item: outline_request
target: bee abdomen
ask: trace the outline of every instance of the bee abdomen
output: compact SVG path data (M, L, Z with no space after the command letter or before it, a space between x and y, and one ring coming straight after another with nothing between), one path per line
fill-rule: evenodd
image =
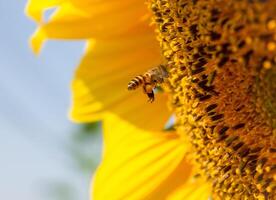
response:
M128 84L128 90L134 90L138 87L144 83L144 79L143 76L139 75L140 76L137 76L131 80Z

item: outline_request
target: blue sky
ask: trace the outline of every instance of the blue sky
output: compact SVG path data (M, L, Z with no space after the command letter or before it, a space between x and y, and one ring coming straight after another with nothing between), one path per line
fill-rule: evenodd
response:
M79 61L83 50L84 42L52 41L48 42L40 55L36 58L28 46L28 39L35 28L35 24L25 16L23 12L26 1L8 1L0 0L0 22L1 26L0 37L0 141L0 199L19 200L53 200L53 198L47 196L46 185L55 182L69 183L72 190L77 190L78 192L71 196L72 200L87 199L87 193L88 181L78 174L65 147L70 143L72 133L76 126L66 119L70 102L70 83L75 67Z

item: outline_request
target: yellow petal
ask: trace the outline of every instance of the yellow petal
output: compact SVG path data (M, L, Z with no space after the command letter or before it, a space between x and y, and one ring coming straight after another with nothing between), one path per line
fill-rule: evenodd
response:
M208 182L201 179L197 180L197 179L190 178L190 180L185 183L180 187L178 189L171 193L167 199L168 200L206 200L210 199L211 195L211 187L209 183Z
M150 17L146 6L143 1L134 0L132 1L97 1L93 0L94 1L82 1L76 2L66 1L62 3L50 18L50 20L46 23L40 24L32 40L37 41L41 41L42 45L41 35L45 36L45 39L85 39L89 38L104 39L123 37L131 35L138 35L142 32L154 30L148 25ZM32 14L35 6L35 11L41 15L41 7L43 6L38 3L29 4L33 5L28 7L28 15ZM36 5L36 4L41 6L39 10ZM35 43L36 46L39 46L39 43ZM46 4L45 7L50 6ZM37 36L41 38L36 39Z
M30 39L29 43L32 49L35 54L39 54L39 52L40 52L44 42L45 42L46 38L47 38L44 32L38 28Z
M64 0L29 0L26 6L25 11L26 15L30 17L36 21L37 23L42 22L43 18L43 12L47 9L61 4Z
M156 130L161 130L169 117L169 113L166 105L167 97L162 94L157 94L155 102L151 103L147 102L147 96L143 93L141 88L134 91L127 91L127 83L135 76L143 73L150 68L158 65L161 61L158 45L153 34L145 34L138 37L127 37L118 39L101 41L90 41L86 50L86 54L83 59L77 71L72 85L73 95L73 105L71 115L72 119L79 122L89 122L99 118L102 111L110 110L118 115L122 118L136 125L145 129Z
M183 183L190 176L191 166L183 159L187 147L184 141L174 133L153 133L143 131L114 115L109 115L104 122L104 155L103 160L95 175L94 179L92 195L94 200L104 200L108 199L117 200L125 199L129 200L152 199L161 199Z
M145 22L146 17L149 13L145 4L141 1L135 1L131 2L125 1L108 1L104 2L92 3L85 6L80 6L78 7L74 4L63 4L52 17L49 22L42 27L42 28L47 34L50 38L90 38L105 39L112 36L112 38L127 32L127 33L131 32L134 28L136 33L142 31L135 27L139 25L143 24L144 27L148 27L148 21Z

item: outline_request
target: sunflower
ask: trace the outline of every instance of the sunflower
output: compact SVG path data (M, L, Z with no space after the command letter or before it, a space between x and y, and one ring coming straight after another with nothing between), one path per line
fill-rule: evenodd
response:
M273 199L276 195L276 138L276 95L276 2L272 0L265 1L205 0L190 1L186 0L148 0L146 5L144 1L132 0L122 2L111 0L106 1L86 0L30 0L25 12L37 22L38 27L31 39L32 48L38 54L45 39L86 39L87 43L84 56L76 72L72 83L73 99L71 118L78 122L87 122L103 120L104 144L103 159L93 178L91 197L95 199L150 199L154 200L169 199L224 199ZM147 102L142 92L127 92L126 88L128 81L133 77L161 63L165 63L169 76L165 87L157 95L156 101L151 104ZM171 130L164 130L164 126L172 113L177 117ZM43 19L43 12L52 7L57 8L48 21Z

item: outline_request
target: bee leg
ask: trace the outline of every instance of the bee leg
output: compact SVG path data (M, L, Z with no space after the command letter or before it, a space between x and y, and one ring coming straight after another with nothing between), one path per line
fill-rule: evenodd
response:
M154 92L152 90L151 93L147 93L147 95L149 99L148 101L151 103L153 102L155 98L154 97Z
M149 99L149 103L150 101L152 103L154 100L154 94L152 85L148 84L147 84L143 86L143 89L144 91L147 95Z

